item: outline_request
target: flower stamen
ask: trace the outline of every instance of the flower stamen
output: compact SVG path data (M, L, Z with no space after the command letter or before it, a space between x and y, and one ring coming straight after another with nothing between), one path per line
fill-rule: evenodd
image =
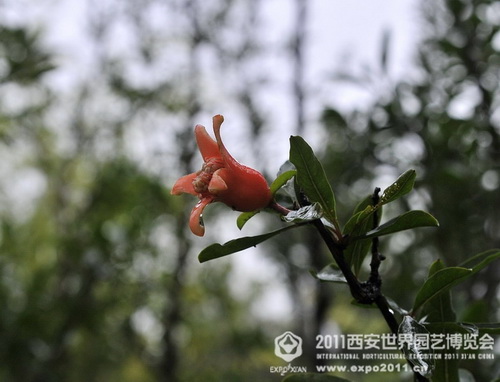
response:
M225 167L223 163L219 158L210 158L207 162L202 165L202 169L195 174L198 175L194 178L192 183L194 189L196 193L202 194L208 191L209 184L212 179L214 172L221 168Z

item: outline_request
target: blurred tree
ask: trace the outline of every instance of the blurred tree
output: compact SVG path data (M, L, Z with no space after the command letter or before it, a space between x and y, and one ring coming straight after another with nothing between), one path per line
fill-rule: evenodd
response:
M12 178L28 177L23 184L2 183L6 203L2 211L1 270L0 287L4 308L0 317L0 340L1 375L3 380L47 381L56 380L95 380L113 370L116 375L124 373L124 380L128 379L126 366L142 359L143 339L132 329L134 314L144 303L143 294L150 289L150 273L130 272L141 259L147 265L155 260L158 248L153 241L152 233L169 202L166 191L158 179L145 174L119 153L104 162L92 155L91 144L77 145L72 153L58 151L58 139L52 127L44 124L54 95L42 84L43 74L51 67L49 55L40 51L38 38L25 30L4 28L1 33L10 37L1 40L3 54L11 55L14 49L24 49L7 69L1 90L4 94L18 92L19 103L4 102L1 106L2 116L8 123L4 130L3 153L10 153L5 162L12 166ZM26 192L35 194L22 208L15 208ZM75 130L83 128L84 123L76 113ZM141 380L146 380L148 373L146 365L142 364ZM27 97L26 93L50 95L46 97Z
M246 315L260 287L241 302L227 284L230 268L208 270L211 275L193 276L194 248L186 222L191 205L183 198L171 200L164 180L192 171L197 152L192 129L208 96L201 90L207 70L202 64L207 51L217 52L221 67L235 59L243 61L251 39L243 43L236 58L225 46L224 36L214 33L213 22L229 31L240 26L229 21L238 4L224 1L209 6L200 1L159 2L118 6L111 1L88 8L88 43L93 55L88 73L74 83L70 93L60 94L47 75L62 70L52 65L56 60L42 48L42 40L27 27L3 27L0 42L0 130L3 178L12 180L2 183L0 293L5 308L0 315L0 379L5 380L44 381L72 380L189 381L196 377L206 380L242 380L241 369L248 380L264 380L272 350L265 341L265 329ZM125 52L114 45L113 33L124 24L136 34ZM171 30L149 22L150 12L157 12L180 28ZM171 57L178 57L178 46L186 48L186 55L177 64ZM252 99L240 88L238 98L251 105ZM213 330L223 318L228 323L227 330ZM138 151L137 135L148 148L146 153ZM218 358L216 369L213 360L206 363L206 353ZM162 62L170 65L165 72Z

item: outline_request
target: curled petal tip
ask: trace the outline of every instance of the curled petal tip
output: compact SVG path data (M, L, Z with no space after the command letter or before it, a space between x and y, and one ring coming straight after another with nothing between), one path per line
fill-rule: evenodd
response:
M244 171L245 173L247 167L242 165L235 160L228 151L225 146L222 139L220 132L221 125L224 120L223 115L217 115L213 117L213 128L218 146L220 154L226 166L233 171L239 172Z
M220 114L218 114L213 117L213 124L214 128L220 128L220 126L224 121L224 117Z
M221 115L215 115L213 118L213 129L216 136L217 143L219 144L219 148L222 144L222 142L220 136L220 130L221 126L224 121L224 117Z
M205 230L202 215L204 209L207 205L213 201L213 198L203 198L198 202L192 210L190 215L189 226L193 234L200 236L204 236Z

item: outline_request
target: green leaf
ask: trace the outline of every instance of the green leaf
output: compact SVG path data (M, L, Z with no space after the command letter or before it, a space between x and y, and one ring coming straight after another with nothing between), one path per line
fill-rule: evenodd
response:
M335 264L329 264L318 272L310 271L313 276L321 281L347 284L347 280L343 274L337 267Z
M432 295L436 295L440 293L439 288L442 292L448 290L459 283L464 281L484 268L492 262L500 257L500 251L497 249L493 249L476 255L461 264L472 267L473 268L455 267L443 268L428 278L422 287L418 292L415 301L413 309L414 312L433 297Z
M425 304L438 295L448 290L464 280L471 275L473 269L469 269L460 267L450 267L439 270L426 280L423 285L417 293L413 307L413 312L415 312Z
M359 240L354 242L348 246L345 252L346 258L347 263L353 267L354 275L358 276L362 266L363 262L369 251L372 243L370 239L366 239L364 240Z
M326 374L304 373L300 374L290 375L284 378L281 382L350 382L349 380L339 377L331 375Z
M281 218L286 222L291 222L295 223L304 222L308 222L319 219L323 216L323 213L321 207L318 203L314 203L314 204L306 206L294 211L290 211L287 215Z
M494 260L500 258L500 249L492 249L487 251L480 253L472 257L460 264L461 267L472 268L474 273L478 272Z
M217 243L210 245L200 252L198 258L201 263L218 258L255 246L281 233L296 227L301 226L297 224L295 225L291 225L265 234L249 237L244 237L232 240L222 245Z
M375 211L375 210L379 208L372 205L372 197L373 196L369 195L362 200L362 201L358 203L354 210L353 214L344 227L343 232L344 235L355 236L359 236L367 232L373 225L373 221L368 219ZM364 230L359 227L362 226L368 227ZM381 214L379 212L379 220L377 224L379 223Z
M449 289L437 295L428 301L425 305L422 311L421 317L426 317L426 321L430 322L434 322L455 321L456 317L455 313L453 310L451 302L451 295ZM442 261L438 259L432 264L430 268L428 277L430 277L439 271L446 268Z
M254 216L258 214L261 211L259 210L254 210L256 211L245 212L241 213L238 217L236 223L238 228L241 230L246 223Z
M411 341L403 344L403 348L402 349L406 357L414 366L418 366L420 374L426 377L431 377L433 366L433 359L426 356L429 350L424 348L421 348L418 342ZM429 334L426 328L410 316L405 315L398 329L398 334L410 334L411 338L415 338L415 334Z
M421 227L434 227L439 226L438 221L431 215L425 211L417 210L412 210L392 219L376 228L359 237L354 237L353 240L365 239L390 234L401 231Z
M374 225L373 218L370 218L377 209L378 213L377 225L379 224L382 213L382 207L376 207L372 206L372 197L370 194L358 204L355 209L353 215L345 225L343 234L348 235L354 238L344 251L345 258L347 263L352 266L355 274L358 275L364 259L368 253L371 245L371 239L356 240L355 237L365 235Z
M408 193L413 189L416 176L416 171L411 169L402 174L392 185L385 189L380 199L380 203L381 205L389 203L399 198Z
M478 330L473 327L460 326L455 322L456 316L451 303L451 291L448 289L439 293L428 301L423 307L421 316L426 316L426 321L430 322L428 325L426 322L425 327L432 333L436 333L440 334L447 333L461 333L464 331L468 333ZM438 349L437 352L442 354L441 359L436 359L433 374L433 379L439 381L458 381L458 361L452 357L447 357L443 354L456 354L456 349L450 348ZM429 270L429 278L446 269L447 269L441 260L437 260L431 266ZM443 325L448 321L451 325Z
M271 192L273 196L274 196L276 192L286 184L289 180L295 176L297 171L295 170L289 170L284 172L277 176L277 177L272 183L270 187Z
M290 136L290 160L295 166L297 170L296 179L298 183L310 201L319 203L323 209L324 217L332 223L337 224L336 211L336 204L334 194L326 176L324 169L311 148L301 136Z

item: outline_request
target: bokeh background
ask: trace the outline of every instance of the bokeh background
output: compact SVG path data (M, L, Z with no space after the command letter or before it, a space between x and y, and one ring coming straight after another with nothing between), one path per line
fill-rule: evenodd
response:
M440 257L450 267L481 251L500 246L500 3L488 0L338 1L316 0L0 0L0 381L278 381L281 377L268 372L271 365L286 364L274 356L273 338L290 329L306 340L302 365L315 366L315 334L380 333L388 331L378 312L352 306L346 287L319 283L308 272L330 262L314 231L303 230L238 254L200 266L196 254L206 245L279 227L280 223L275 216L255 216L240 233L235 224L237 213L213 204L204 213L207 234L201 239L191 234L186 223L195 198L170 196L169 189L177 177L198 170L202 162L192 137L195 123L210 125L212 114L223 113L226 119L222 132L227 147L238 160L262 171L270 182L288 155L288 136L295 133L305 137L322 160L336 193L340 217L345 220L359 199L390 184L400 173L415 167L418 175L415 191L386 213L386 218L406 209L426 209L439 219L441 228L400 233L382 241L384 293L408 309L432 262ZM495 263L454 293L454 306L460 321L498 322L500 267ZM463 363L480 382L499 375L499 366L493 361ZM374 381L389 378L385 375L350 375L354 381Z

